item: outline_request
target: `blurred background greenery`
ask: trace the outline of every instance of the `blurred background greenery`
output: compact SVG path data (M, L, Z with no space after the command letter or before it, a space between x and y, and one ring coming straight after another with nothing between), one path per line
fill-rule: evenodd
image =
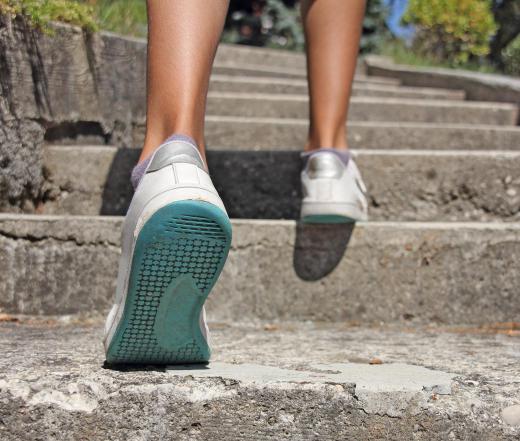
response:
M453 67L492 72L520 75L520 0L368 0L361 44L361 53L374 53L390 56L397 62L417 65ZM44 28L49 21L58 20L80 25L89 30L103 29L129 35L144 37L146 33L146 0L0 0L0 9L5 13L23 16L34 25ZM297 51L303 50L304 40L298 10L298 0L230 0L230 7L222 39L225 42L287 49Z

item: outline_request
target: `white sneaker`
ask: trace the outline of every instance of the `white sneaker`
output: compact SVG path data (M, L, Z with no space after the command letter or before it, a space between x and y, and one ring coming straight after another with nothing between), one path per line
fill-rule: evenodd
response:
M227 257L231 240L231 225L223 204L212 183L198 150L188 142L171 141L158 148L154 153L134 195L123 225L122 245L115 304L107 317L104 342L107 363L165 364L209 361L210 349L203 305L221 272Z
M301 174L302 190L303 196L301 214L301 221L308 223L344 223L368 220L367 209L366 188L356 165L350 154L344 153L344 158L331 149L322 149L315 152L302 155L307 161Z

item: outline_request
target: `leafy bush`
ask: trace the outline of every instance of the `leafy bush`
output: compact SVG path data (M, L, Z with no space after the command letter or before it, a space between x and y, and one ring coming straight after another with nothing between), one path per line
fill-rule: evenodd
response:
M97 25L94 16L93 10L90 6L70 0L0 0L0 12L10 14L16 16L24 16L32 26L46 30L48 29L48 24L53 21L59 21L77 25L90 30L97 30Z
M504 69L506 73L513 75L520 76L520 36L519 36L509 44L502 52L502 60L504 65Z
M227 18L223 41L230 43L235 43L283 48L293 50L302 50L304 46L304 35L297 3L293 0L258 0L254 1L232 0L230 4L230 12ZM372 52L379 48L385 39L389 38L390 34L385 20L388 12L382 0L368 0L363 26L363 33L360 44L361 52L365 53Z
M465 64L470 58L483 56L489 54L489 41L496 31L496 26L492 14L489 0L410 0L408 9L403 19L404 23L416 25L416 34L414 38L413 47L419 54L431 57L439 61L447 61L454 65Z

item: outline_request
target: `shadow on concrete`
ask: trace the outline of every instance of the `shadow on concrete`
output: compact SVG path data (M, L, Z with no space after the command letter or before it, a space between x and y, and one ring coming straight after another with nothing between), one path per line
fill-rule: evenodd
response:
M164 365L142 364L111 364L105 361L102 367L104 369L122 372L165 372L179 370L185 371L188 370L192 370L197 371L210 369L210 366L208 362L189 363L174 365Z
M347 248L356 223L332 224L311 224L297 223L296 235L293 258L293 263L296 274L303 280L308 281L316 281L326 276L334 270L341 260Z
M117 149L112 161L103 190L102 199L102 204L100 212L101 215L125 215L133 195L133 189L130 182L130 175L133 167L137 162L141 150L135 149L127 148L125 149Z

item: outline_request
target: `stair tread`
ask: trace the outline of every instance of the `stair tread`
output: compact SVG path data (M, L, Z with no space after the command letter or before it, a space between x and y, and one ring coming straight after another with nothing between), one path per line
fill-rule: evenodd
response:
M302 439L307 437L309 427L319 427L320 436L347 439L376 439L383 429L401 439L445 439L444 434L452 432L462 439L478 433L485 439L512 439L520 434L520 427L509 426L503 419L503 411L515 403L517 353L520 339L508 336L508 328L453 328L367 327L344 324L294 323L210 323L216 349L210 366L194 366L114 370L103 367L101 323L70 325L28 322L0 324L0 343L10 356L0 359L0 368L6 375L1 381L3 395L8 397L12 412L4 415L3 424L15 435L22 436L29 427L33 437L44 438L51 432L63 431L73 438L80 438L94 421L97 429L90 439L127 438L157 425L157 414L161 415L161 438L185 432L193 439L265 439L276 433L276 439ZM30 418L12 422L11 416L22 412L35 412L53 425L35 424ZM63 376L63 365L57 361L57 354L66 364L67 376Z
M520 167L520 151L414 150L372 150L353 150L368 189L369 215L372 220L430 221L497 220L511 221L520 220L520 181L517 177L517 171ZM119 149L109 146L47 146L44 151L44 164L47 171L46 200L39 210L44 213L100 214L125 214L133 192L129 183L129 175L139 155L138 149ZM221 151L210 149L207 156L212 178L230 216L240 218L295 219L299 217L301 193L300 184L301 159L298 151Z

